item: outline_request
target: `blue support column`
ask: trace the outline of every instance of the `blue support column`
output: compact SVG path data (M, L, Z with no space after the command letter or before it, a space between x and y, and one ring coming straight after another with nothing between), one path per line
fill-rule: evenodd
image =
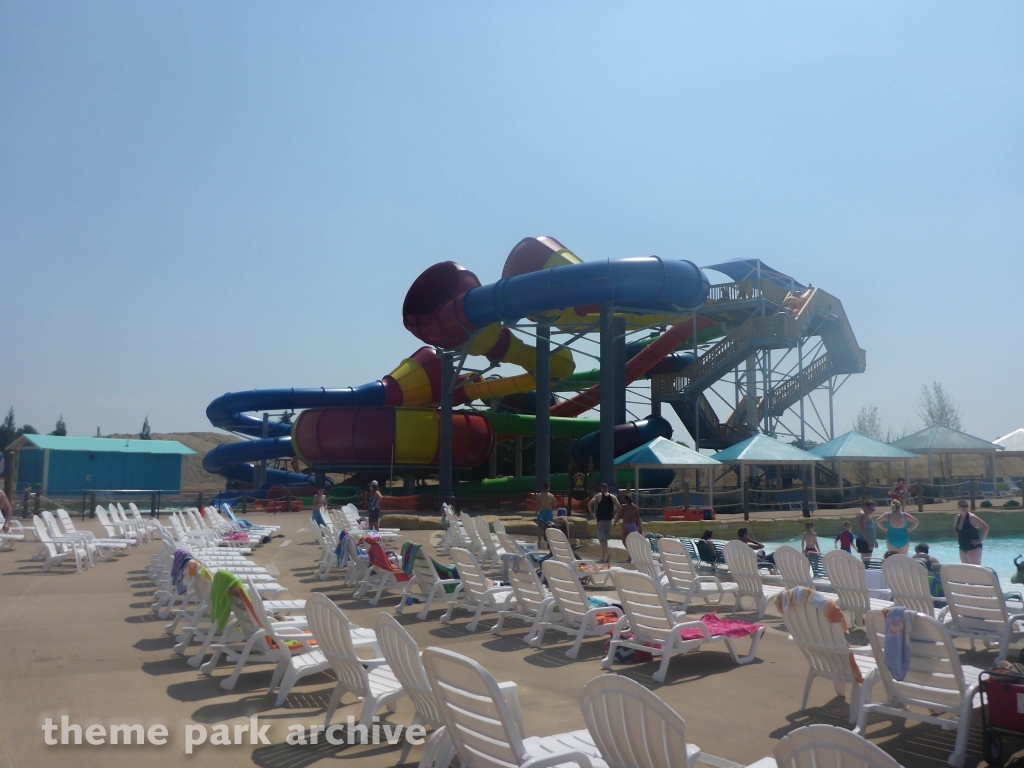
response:
M452 496L452 429L453 401L452 388L454 377L453 352L446 351L442 352L439 452L438 495L442 500Z
M616 490L616 475L614 467L615 388L614 320L613 306L610 302L601 305L600 316L600 382L601 386L600 407L600 470L602 483L607 483L610 489Z
M625 329L625 318L618 317L613 319L614 351L614 372L615 376L614 387L615 400L614 417L615 425L625 424L627 419L626 402L626 352Z
M542 484L550 482L550 330L548 325L538 324L536 343L536 367L535 371L536 387L535 455L536 459L535 488L538 492L542 490Z

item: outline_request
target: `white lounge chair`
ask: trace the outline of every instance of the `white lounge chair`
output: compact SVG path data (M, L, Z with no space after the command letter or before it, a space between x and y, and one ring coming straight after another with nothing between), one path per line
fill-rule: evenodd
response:
M799 711L805 709L814 679L819 677L832 682L838 695L845 696L846 686L851 686L849 722L857 722L864 674L868 673L876 666L871 655L855 655L846 638L846 622L838 606L830 596L805 587L797 587L781 594L775 599L792 638L797 644L810 666Z
M978 565L956 563L943 565L940 572L949 616L948 629L953 636L968 638L974 651L976 641L982 641L986 648L998 648L997 662L1006 659L1011 644L1024 637L1024 613L1010 613L997 576L993 571Z
M794 548L784 544L774 551L774 562L784 588L791 589L799 586L822 591L831 591L831 585L827 580L814 578L811 564L808 558Z
M451 549L451 555L460 577L459 584L448 600L448 609L440 621L445 624L449 623L456 607L473 612L473 618L466 626L467 631L476 631L482 613L494 613L507 607L514 596L512 589L506 586L493 586L475 557L467 550L456 547Z
M931 595L928 569L921 563L905 555L896 554L888 557L882 562L882 570L887 585L892 595L893 603L907 608L916 612L931 616L935 616L934 599Z
M837 603L841 609L853 615L854 624L861 624L869 610L881 610L892 605L893 602L870 597L866 580L866 570L863 562L859 557L841 550L834 550L825 554L822 559L832 587L836 595Z
M588 734L609 768L693 768L702 753L698 746L687 742L684 721L672 708L646 687L626 677L614 675L605 675L591 680L584 688L579 699Z
M622 617L622 611L613 605L593 605L583 587L577 572L565 563L550 559L542 563L542 571L553 601L544 608L535 624L535 631L526 642L530 645L540 648L546 630L556 630L574 637L574 643L565 653L570 659L577 656L584 638L604 636L612 633L615 625L611 623L599 623L599 615L612 613L617 617Z
M623 569L614 567L608 568L602 568L596 561L577 558L565 534L557 528L549 527L545 533L549 546L551 559L565 564L578 574L581 580L589 581L592 585L600 587L609 585L612 572Z
M935 619L927 614L914 614L911 621L910 640L910 670L902 681L895 680L885 663L884 648L886 618L882 611L872 611L867 615L866 628L876 666L864 680L863 701L857 723L857 732L864 734L867 716L873 713L930 723L947 730L956 729L957 735L954 750L948 759L950 766L963 766L974 700L978 690L978 676L982 670L961 664L950 633ZM880 679L884 685L885 699L879 703L870 703L873 685Z
M500 634L507 617L515 617L530 625L530 631L523 639L528 641L534 634L540 617L552 599L550 593L543 585L534 570L524 568L510 573L510 582L514 595L513 604L498 612L498 621L491 630L494 635Z
M459 579L441 579L437 572L431 559L425 548L421 546L417 549L413 564L412 578L405 585L395 610L397 614L402 614L409 601L423 603L423 607L417 614L417 618L421 620L426 619L435 601L444 596L449 586L454 587L459 584Z
M685 613L673 611L652 578L640 572L621 571L613 574L613 582L625 613L615 626L608 652L602 663L603 668L610 669L613 663L615 651L620 646L646 651L662 658L660 667L653 677L656 682L664 682L671 656L691 653L707 643L723 640L736 664L747 664L755 658L760 640L764 633L764 627L760 627L752 634L749 652L743 657L737 653L733 638L724 635L712 636L704 622L688 618ZM682 639L680 632L697 628L702 636L695 639Z
M385 706L390 713L395 711L397 701L405 694L401 685L384 658L363 659L358 656L356 646L353 640L353 627L343 612L325 595L317 593L307 603L307 618L312 632L317 641L319 649L335 674L337 681L326 711L325 725L329 725L342 696L348 691L364 702L359 720L360 724L368 726L379 710ZM379 656L379 645L374 649Z
M822 724L815 724L796 729L781 739L773 751L775 757L765 758L750 765L746 768L809 768L813 766L826 768L902 768L898 762L878 747L857 734L843 728Z
M102 505L97 505L95 509L95 514L101 525L107 533L107 538L118 539L128 542L133 545L138 544L138 538L132 529L133 527L117 521L112 521L105 510Z
M659 587L668 599L682 601L677 610L685 612L693 599L698 598L708 605L716 606L721 604L724 595L733 594L735 610L739 588L735 583L723 583L715 576L697 574L692 561L684 545L679 540L666 537L658 540L661 570L663 578Z
M430 683L444 727L463 768L549 768L574 763L580 768L594 768L591 759L597 752L585 730L543 738L526 738L495 679L476 661L450 651L431 647L423 652L423 665Z
M627 535L625 543L632 564L640 571L646 574L656 581L660 581L662 576L660 567L656 560L648 538L635 531Z
M758 619L762 619L770 601L782 591L782 587L772 584L765 584L762 580L756 556L749 546L743 542L737 540L728 542L724 548L723 553L732 581L736 585L734 613L743 609L744 600L753 602Z
M37 515L33 517L36 534L40 547L34 559L39 559L43 560L42 570L45 572L50 570L54 565L58 565L68 558L74 558L77 570L82 573L83 558L88 563L88 555L81 543L75 540L68 540L56 541L52 540L41 518Z
M481 515L476 518L477 528L484 550L484 555L481 561L482 565L486 563L490 568L497 568L502 561L502 556L505 552L500 540L496 534L492 534L489 529L485 518Z

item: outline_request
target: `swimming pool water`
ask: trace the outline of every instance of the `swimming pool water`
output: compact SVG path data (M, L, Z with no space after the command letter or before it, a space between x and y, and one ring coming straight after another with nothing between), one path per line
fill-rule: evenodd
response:
M1024 585L1010 583L1010 577L1017 571L1013 561L1016 556L1024 554L1024 537L989 537L984 543L982 565L993 569L998 573L1003 591L1024 592ZM931 555L935 557L942 563L960 563L958 545L955 538L950 537L927 541ZM789 545L799 550L800 537L786 541L764 542L766 552L773 552L778 546ZM819 537L823 552L827 552L831 549L830 542L824 537ZM875 551L878 558L884 555L885 550L883 541L880 549ZM913 548L918 542L913 540L908 554L913 555Z

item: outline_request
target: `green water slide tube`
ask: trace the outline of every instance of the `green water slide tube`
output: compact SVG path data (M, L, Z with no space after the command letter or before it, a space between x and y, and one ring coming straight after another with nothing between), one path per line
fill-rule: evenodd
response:
M499 435L526 436L535 436L536 417L532 415L494 412L481 412L490 423L495 433ZM563 417L550 417L550 434L552 438L564 438L577 439L599 430L600 426L600 419L567 418Z

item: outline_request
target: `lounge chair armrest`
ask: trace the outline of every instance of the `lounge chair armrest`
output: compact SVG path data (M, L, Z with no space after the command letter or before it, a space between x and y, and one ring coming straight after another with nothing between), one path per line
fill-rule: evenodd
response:
M707 575L698 575L692 580L696 583L712 583L716 585L720 591L723 589L722 583L717 576Z
M387 659L382 657L377 657L370 659L359 659L360 663L368 670L378 667L387 665Z
M521 768L550 768L568 762L577 764L581 768L594 768L590 759L584 752L574 750L555 753L536 758L532 758L523 763Z
M670 631L672 635L678 636L682 630L691 629L695 628L700 629L703 634L706 641L712 640L712 638L706 624L698 620L691 621L681 622L675 624Z

